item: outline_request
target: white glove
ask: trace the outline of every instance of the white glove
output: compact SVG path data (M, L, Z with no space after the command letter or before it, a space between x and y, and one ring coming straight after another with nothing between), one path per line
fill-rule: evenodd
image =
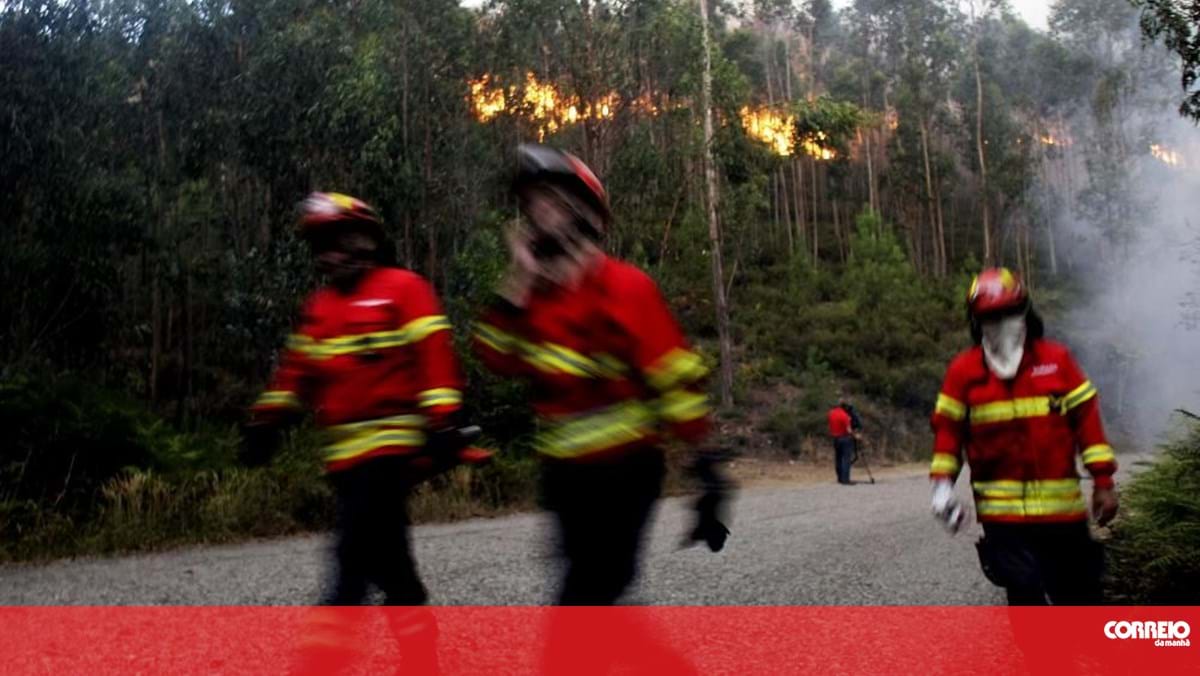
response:
M936 480L933 485L931 506L933 514L949 533L956 534L965 521L965 513L954 492L953 483L947 480Z

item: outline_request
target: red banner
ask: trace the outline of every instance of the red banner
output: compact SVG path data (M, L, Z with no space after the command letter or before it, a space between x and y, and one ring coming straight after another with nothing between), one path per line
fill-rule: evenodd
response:
M1190 631L1200 625L1200 611L1175 607L1022 608L966 607L639 607L605 608L480 607L393 608L222 607L0 607L0 654L8 674L117 673L300 673L591 674L624 673L683 674L851 674L874 673L965 674L1200 674L1200 655Z

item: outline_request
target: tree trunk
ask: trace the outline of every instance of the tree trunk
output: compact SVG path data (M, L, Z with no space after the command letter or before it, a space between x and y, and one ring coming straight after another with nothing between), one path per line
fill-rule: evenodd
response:
M987 266L993 264L993 247L990 222L989 191L983 133L983 98L978 49L978 33L979 27L977 23L975 29L976 33L972 43L973 68L976 87L976 144L980 169L982 218L982 232L984 241L983 264Z
M936 215L936 221L937 233L940 249L940 274L944 277L949 274L949 260L951 253L948 249L948 245L940 195L940 187L935 187L934 196L934 203Z
M818 202L816 159L810 160L810 174L812 193L811 211L812 217L811 221L812 225L811 229L812 245L812 261L815 268L819 262L819 227L818 212L819 200Z
M433 177L432 138L431 121L427 115L425 126L424 151L424 183L427 198L423 202L427 205L422 210L422 215L426 222L427 244L427 255L426 276L432 284L436 284L436 278L438 271L437 244L437 234L433 227L427 206L428 202L427 192L432 183Z
M870 129L862 134L864 141L864 154L866 162L868 197L868 205L870 210L874 213L879 213L878 198L875 183Z
M802 162L794 157L791 162L793 173L793 188L796 236L797 241L802 249L806 248L808 233L803 184ZM786 170L784 176L786 180Z
M839 257L842 264L845 264L847 257L845 236L842 230L839 214L839 204L837 200L832 200L832 211L834 235L838 244Z
M699 0L702 28L702 36L704 56L704 70L702 84L702 93L704 113L704 159L710 244L712 261L713 290L720 349L721 364L720 373L720 399L722 407L729 407L733 404L732 391L733 374L729 322L729 310L726 301L721 252L721 238L717 215L717 182L713 150L713 126L711 57L707 0Z
M786 170L786 166L781 166L778 171L775 177L778 183L782 188L782 208L788 246L789 255L795 255L796 251L796 244L793 232L793 225L792 210L789 201L789 194Z
M928 130L926 120L921 119L920 129L926 190L928 202L928 212L934 259L933 269L936 276L940 277L946 275L944 257L944 235L939 230L936 212L936 199L934 194L928 143Z

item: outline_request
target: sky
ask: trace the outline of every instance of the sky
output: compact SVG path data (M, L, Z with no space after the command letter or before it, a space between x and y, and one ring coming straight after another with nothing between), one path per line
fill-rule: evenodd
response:
M1042 30L1048 30L1047 19L1050 8L1053 3L1049 0L1011 0L1014 11L1020 16L1032 27Z
M1021 17L1032 27L1043 31L1048 29L1047 18L1053 0L1009 0L1017 15ZM482 4L482 0L461 0L462 4L472 7L477 7ZM839 8L849 4L850 0L832 0L833 4ZM4 0L0 0L1 7Z
M1009 0L1015 13L1019 16L1030 26L1043 31L1048 30L1047 20L1050 8L1054 4L1053 0ZM850 4L851 0L831 0L835 7L843 7Z

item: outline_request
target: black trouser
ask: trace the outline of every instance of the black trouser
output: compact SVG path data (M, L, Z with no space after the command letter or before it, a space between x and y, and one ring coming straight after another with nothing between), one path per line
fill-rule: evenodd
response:
M1102 602L1101 581L1103 570L1103 547L1091 538L1086 521L1069 523L983 523L984 537L980 544L980 555L985 573L992 582L1006 589L1009 605L1096 605Z
M613 605L635 577L642 534L661 491L665 468L662 452L657 449L647 449L613 460L572 463L548 460L543 466L542 485L544 505L557 517L560 542L568 566L558 602L562 605Z
M386 455L329 475L335 490L338 508L337 521L336 570L333 587L324 600L325 605L357 605L363 601L369 584L375 584L383 591L388 605L422 605L428 597L419 577L411 554L406 503L411 486L407 478L407 458Z
M838 483L843 484L850 484L850 479L851 465L855 448L855 440L853 436L845 436L837 437L834 439L835 461L835 469Z

